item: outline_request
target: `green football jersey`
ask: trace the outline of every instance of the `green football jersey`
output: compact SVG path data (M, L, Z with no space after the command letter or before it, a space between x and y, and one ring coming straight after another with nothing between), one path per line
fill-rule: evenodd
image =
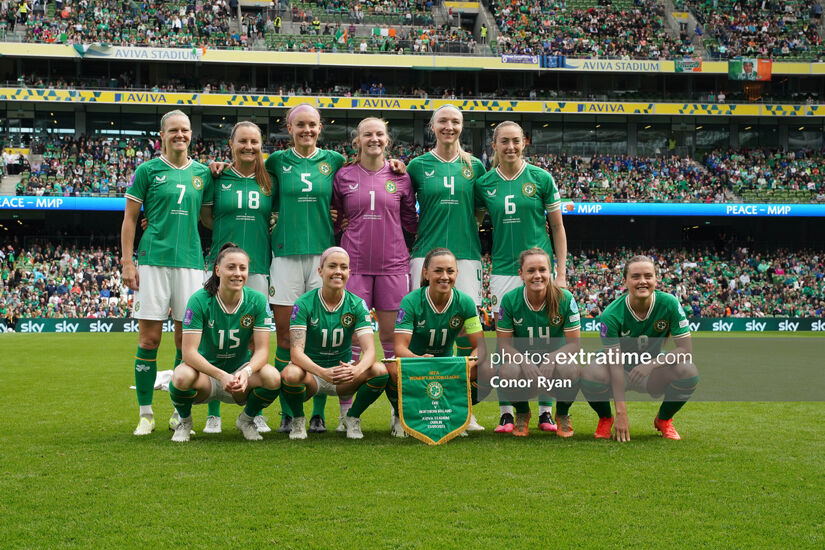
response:
M561 296L558 313L552 320L548 319L547 307L544 303L541 308L535 309L528 301L526 295L526 289L524 285L505 294L500 304L499 315L496 321L496 331L511 333L514 338L527 339L519 343L531 346L535 344L544 345L552 345L549 351L553 351L564 344L564 332L580 329L580 313L576 302L571 292L566 289L561 289Z
M197 290L188 301L183 321L183 333L201 333L201 341L197 351L214 366L226 372L232 373L250 359L251 353L249 347L253 332L260 331L269 333L271 329L271 319L267 314L267 300L264 294L244 286L242 299L233 311L229 311L218 295L212 296L204 289Z
M330 207L333 191L333 180L336 173L344 164L344 157L337 152L318 149L309 157L302 157L294 148L275 152L267 158L265 165L273 180L273 199L279 210L278 222L273 230L271 241L272 251L275 257L305 254L320 254L334 243L333 225L330 216Z
M178 169L161 156L144 162L137 168L133 182L126 194L127 198L142 204L149 225L141 237L138 249L138 264L145 265L199 269L203 269L204 264L198 227L198 219L204 195L211 193L212 179L209 169L204 165L190 159L186 166Z
M212 192L204 195L204 204L212 204L214 221L212 240L212 244L207 261L207 270L210 270L221 247L228 242L236 242L250 257L250 274L269 274L271 251L269 228L269 221L272 210L272 197L263 192L254 177L245 177L232 167L219 176L212 187Z
M677 298L670 294L658 290L653 293L650 309L644 318L639 318L629 305L630 295L625 294L615 299L604 311L601 316L600 334L604 347L621 346L621 352L647 352L654 356L658 355L668 335L677 338L690 336L689 323ZM636 365L624 365L629 369Z
M305 353L314 362L324 368L338 366L340 362L349 362L352 358L352 336L373 332L370 313L363 299L346 290L338 305L331 306L325 303L321 295L321 289L314 289L300 296L293 307L290 322L290 329L306 329Z
M481 260L481 249L475 213L477 206L474 190L476 181L485 173L484 164L473 156L469 167L458 157L450 162L442 159L433 152L428 152L412 160L409 165L408 169L419 206L419 224L417 238L412 250L412 257L425 257L428 252L435 248L442 247L449 249L457 259Z
M453 343L464 327L469 335L482 331L474 300L457 289L453 289L450 299L442 312L437 311L429 295L429 287L425 286L411 292L402 299L395 326L395 333L412 334L409 348L415 355L431 354L437 357L453 356Z
M477 198L490 213L493 239L492 254L492 273L498 275L518 276L518 258L521 251L534 247L538 247L544 250L553 258L553 248L546 226L546 213L561 209L560 195L553 176L544 170L525 162L520 171L511 179L505 178L499 169L489 172L476 183Z

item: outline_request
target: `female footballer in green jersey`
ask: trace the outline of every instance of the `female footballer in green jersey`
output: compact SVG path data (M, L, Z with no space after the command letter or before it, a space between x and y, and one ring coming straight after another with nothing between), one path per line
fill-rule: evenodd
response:
M520 251L534 247L542 248L552 257L555 250L555 286L566 288L566 273L567 239L562 219L560 195L554 179L548 172L525 161L522 156L526 140L522 129L516 122L505 121L495 127L492 145L494 152L492 163L494 169L481 178L476 184L476 197L489 212L492 224L493 245L490 284L492 296L492 310L494 314L498 312L501 300L506 293L520 286L522 282L518 275L518 255ZM514 414L511 406L502 403L500 410L502 416ZM546 228L548 223L552 234L552 244Z
M533 247L519 254L519 275L524 284L507 293L501 301L496 327L499 354L503 357L524 358L526 353L547 360L541 365L526 360L510 361L499 367L498 376L502 379L531 379L533 388L537 388L540 377L552 383L553 392L558 399L557 425L550 420L550 396L548 392L539 392L539 430L553 431L562 437L573 437L573 431L568 411L578 391L579 375L577 366L566 361L556 361L560 354L578 353L580 346L580 314L572 293L555 285L553 281L550 257L543 249ZM528 402L515 402L516 417L505 413L495 431L521 436L529 435L530 406Z
M344 419L347 438L361 439L360 416L384 391L388 378L386 366L375 361L376 356L371 317L364 301L345 289L350 273L348 253L341 247L331 247L322 254L318 270L322 283L321 288L309 291L298 299L293 307L290 323L291 361L282 371L285 398L295 415L291 422L290 439L306 439L306 421L302 412L304 400L318 393L348 397L356 396ZM362 349L358 362L352 362L352 345L353 335Z
M290 342L288 330L292 307L297 299L308 291L322 286L317 270L320 253L334 244L333 221L330 214L334 176L344 163L344 157L339 153L318 148L317 143L323 126L319 110L305 102L292 108L286 114L287 129L294 145L286 150L275 152L267 159L265 166L273 180L273 199L279 211L278 221L272 232L271 242L273 257L270 269L270 282L269 295L277 331L276 367L283 368L290 360ZM325 394L314 399L313 414L310 420L310 432L326 432L324 417ZM291 413L281 399L284 415L279 432L289 431ZM399 160L389 160L394 171L405 173L407 168ZM341 404L341 418L342 422L350 405L345 399ZM344 431L344 425L339 422L339 430Z
M228 242L234 242L250 256L250 265L247 286L260 292L266 296L269 289L269 271L271 260L271 250L269 224L272 211L272 180L265 168L261 149L263 140L261 129L251 121L240 121L233 128L228 138L233 162L215 179L211 194L206 196L201 214L202 223L212 230L212 243L206 265L212 265L221 247ZM209 403L209 410L204 433L221 433L220 401L216 400ZM260 434L271 431L263 415L255 416L255 422Z
M613 427L613 438L619 441L629 441L629 425L624 392L629 389L664 398L653 425L665 438L677 440L681 438L673 426L672 418L692 395L698 383L698 371L692 360L692 348L688 321L677 297L655 289L658 283L654 261L645 256L634 256L624 265L624 282L627 292L614 300L601 315L601 336L606 353L612 351L617 354L609 366L598 364L584 365L581 370L581 391L600 417L595 438L609 439ZM674 339L675 350L662 355L662 347L669 335ZM609 402L611 391L616 407L615 427ZM642 354L650 354L650 361L638 356Z
M198 217L202 207L204 194L210 192L212 178L207 167L189 158L188 151L192 135L189 118L182 111L174 110L162 116L160 133L162 152L160 157L146 161L137 168L133 182L126 194L126 204L121 234L123 282L135 291L132 315L139 320L139 340L134 368L140 419L134 435L146 435L154 431L155 421L151 405L157 368L157 350L161 340L163 322L168 319L170 308L175 327L176 365L180 362L182 339L181 326L187 299L202 286L203 257L198 229ZM150 222L140 241L136 266L133 258L135 233L141 206ZM174 428L178 423L176 412L170 420L170 427Z
M420 286L402 299L396 322L394 342L395 357L448 357L453 355L453 343L462 331L466 332L471 348L471 355L478 356L480 345L484 351L482 327L473 300L455 287L458 270L455 256L446 248L438 248L429 252L424 260ZM387 385L387 394L394 411L391 431L394 436L405 437L405 433L398 418L397 368L391 363L388 367L390 381ZM473 403L477 402L477 361L473 361L471 369Z
M183 362L175 368L169 390L172 401L180 416L180 421L171 440L182 442L189 441L192 425L191 408L193 404L220 400L246 406L235 424L247 440L261 440L252 418L277 398L281 382L279 372L267 363L271 321L266 310L266 296L246 286L250 261L247 254L233 243L227 243L218 252L212 275L202 288L189 299L183 321Z
M455 284L456 288L470 297L477 307L481 305L482 291L482 275L481 248L477 225L483 220L483 214L477 214L475 191L476 181L486 173L483 163L462 149L460 139L463 128L463 114L455 105L445 104L434 111L428 125L436 140L435 146L431 151L413 159L408 168L419 206L419 224L416 242L413 247L410 262L411 286L413 290L419 287L424 259L428 252L437 248L448 248L456 256L458 273ZM467 356L472 352L466 336L460 336L456 342L458 355ZM484 429L472 416L468 427L468 431L480 431Z

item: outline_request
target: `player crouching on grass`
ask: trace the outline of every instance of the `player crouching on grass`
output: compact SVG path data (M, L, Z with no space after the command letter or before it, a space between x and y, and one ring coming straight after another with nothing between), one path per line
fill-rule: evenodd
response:
M342 247L329 247L321 256L318 271L322 284L321 288L312 290L299 297L293 308L290 320L290 363L282 370L284 398L294 415L291 422L290 439L303 439L307 438L306 421L303 411L303 402L317 394L330 395L348 399L354 394L354 402L343 418L347 439L363 439L359 417L384 391L388 378L387 370L384 365L375 361L376 356L371 317L364 301L345 289L350 273L350 257ZM354 334L362 351L357 362L352 363L352 346Z
M233 243L226 243L217 254L212 275L201 290L194 293L188 302L183 321L183 362L175 368L169 388L172 401L180 416L180 421L171 440L181 442L189 441L192 424L191 409L193 404L207 403L216 400L245 406L235 424L247 440L262 440L252 419L277 398L282 380L274 367L266 363L269 353L270 321L266 309L266 297L260 292L246 287L250 260L247 254Z
M582 366L581 390L599 416L599 421L595 435L597 439L609 439L613 427L613 438L619 441L629 441L629 424L625 399L626 389L647 393L654 397L665 396L653 425L666 439L681 440L672 423L672 419L694 392L699 380L698 370L690 360L692 349L688 321L680 304L673 295L656 290L657 280L655 263L647 256L634 256L624 265L624 284L628 291L612 302L601 315L601 337L606 352L629 354L650 354L651 360L629 363L623 354L608 365L591 364ZM673 336L676 348L671 352L661 353L662 347L668 336ZM615 427L609 401L611 390L616 406Z
M576 354L580 348L580 314L574 297L570 291L558 287L553 281L550 257L545 250L535 247L521 252L518 259L520 277L524 284L506 293L502 299L496 322L497 346L501 357L523 358L526 354L548 360L544 365L521 360L519 365L511 361L499 367L498 375L501 380L522 380L531 382L531 387L538 396L540 404L549 401L553 394L557 399L556 424L550 423L550 412L540 412L538 427L543 431L555 431L559 437L570 437L574 435L569 412L579 388L579 365L555 361L559 353ZM503 414L495 432L524 436L529 435L530 406L527 401L513 402L516 414L515 419L508 413ZM544 391L539 387L541 378L545 381ZM524 397L524 390L517 390L519 396ZM508 392L500 390L500 399Z

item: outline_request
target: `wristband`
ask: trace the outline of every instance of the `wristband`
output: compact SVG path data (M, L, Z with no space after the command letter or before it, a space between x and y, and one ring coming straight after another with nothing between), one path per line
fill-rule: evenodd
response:
M245 368L245 369L247 373L248 377L252 375L253 373L253 372L250 366L247 365Z

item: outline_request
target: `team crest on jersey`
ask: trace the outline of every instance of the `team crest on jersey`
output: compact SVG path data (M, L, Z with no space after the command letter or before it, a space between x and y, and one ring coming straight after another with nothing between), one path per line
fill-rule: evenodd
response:
M135 312L139 312L141 305L139 301L136 301L134 305L134 310Z
M426 388L426 392L429 398L433 400L437 400L441 398L444 394L444 390L442 384L436 381L429 383Z
M522 187L522 191L525 196L530 197L534 196L536 193L536 186L534 183L526 182Z
M469 180L473 180L474 173L471 167L464 167L462 170L462 175L465 179Z
M387 181L385 184L385 188L387 192L391 193L395 193L397 189L397 186L395 182L391 181Z
M560 315L556 314L556 316L555 314L550 322L552 326L557 327L561 325L563 321L563 319Z
M355 321L355 316L351 313L345 313L341 318L341 324L346 328L352 327Z
M319 162L318 168L319 172L324 175L327 176L331 174L332 169L330 164L325 162L321 162L320 164Z
M275 287L270 285L269 288L269 295L270 297L274 297L275 295Z
M241 317L240 322L240 326L245 329L248 329L252 327L254 323L254 316L250 314L246 314Z
M661 320L657 320L654 324L654 329L658 332L666 332L669 327L669 321L668 321L664 319L659 319Z
M455 315L449 319L449 327L454 330L459 328L462 324L462 320L461 316L457 315Z
M492 305L497 305L498 303L498 297L495 295L493 295L492 298L491 303L492 301Z
M198 176L194 176L192 179L192 184L193 188L197 190L201 190L203 187L203 180L202 178Z

